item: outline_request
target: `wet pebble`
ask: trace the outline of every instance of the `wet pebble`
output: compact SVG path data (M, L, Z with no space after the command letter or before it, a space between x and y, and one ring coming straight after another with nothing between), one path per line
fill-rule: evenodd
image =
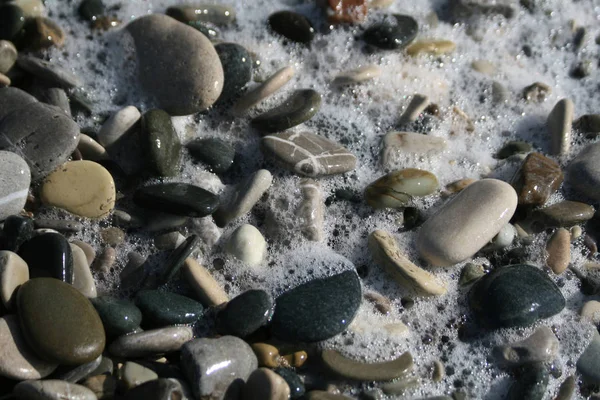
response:
M268 21L269 25L273 31L286 38L294 42L307 44L313 40L315 31L310 21L303 15L290 11L279 11L270 15Z
M118 357L129 358L133 358L153 356L179 351L184 344L193 339L193 332L191 327L183 326L169 327L133 333L127 335L121 336L111 343L108 349L111 354Z
M231 7L226 5L214 4L208 4L191 5L180 5L169 7L166 12L166 14L179 21L186 23L194 21L199 21L213 23L217 25L228 25L234 22L236 18L236 11Z
M263 236L258 229L251 225L247 224L243 224L234 231L228 240L225 246L225 252L235 258L251 266L256 267L260 266L263 262L267 253L267 244Z
M0 74L6 74L10 70L15 63L17 58L17 50L12 42L5 40L0 40Z
M86 298L95 298L97 295L97 291L94 278L91 272L90 265L83 250L76 245L71 243L70 245L73 259L73 286L79 290Z
M576 366L577 366L577 370L583 377L585 381L596 385L600 384L600 334L596 330L593 335L592 339L583 353L578 360Z
M214 194L197 186L185 183L158 183L137 189L134 195L133 199L136 204L141 207L153 210L165 212L176 215L194 217L203 217L211 214L216 210L219 205L219 198Z
M579 193L593 200L600 200L600 143L595 143L586 146L571 162L568 167L566 172L567 176L567 183Z
M548 129L551 137L551 154L558 155L564 155L569 153L571 142L571 132L574 110L574 103L569 99L561 99L554 107L548 116L546 123Z
M376 23L367 28L363 35L365 42L380 49L391 50L397 50L405 48L414 40L417 35L419 27L415 19L406 15L395 14L388 17L385 21Z
M15 305L16 295L18 288L29 279L29 271L26 262L16 253L9 251L0 251L0 298L6 310L13 310Z
M58 65L32 56L24 55L18 55L17 64L20 68L41 79L54 87L55 86L67 89L83 86L83 81L77 76L72 73L68 70Z
M554 204L550 206L535 210L532 214L532 219L537 222L541 223L545 228L568 227L583 223L593 218L595 211L593 207L585 203L566 200Z
M211 170L218 174L226 172L233 165L235 154L235 150L233 146L221 139L215 138L206 138L204 139L197 139L187 144L187 147L193 157L209 166Z
M381 71L379 67L375 65L367 65L359 68L342 72L336 75L332 83L333 85L342 86L349 85L358 84L369 81L378 77L381 75Z
M386 134L383 140L382 162L385 167L393 168L399 160L403 160L408 155L416 154L419 155L434 155L443 152L447 147L447 143L445 139L438 137L409 132L397 132L393 131Z
M185 237L180 233L175 231L156 236L154 239L154 244L157 249L162 250L173 250L179 246L185 241Z
M227 294L220 285L205 267L201 266L197 261L191 258L187 258L182 269L187 281L194 290L198 298L206 307L217 306L226 302L230 299Z
M582 307L580 311L581 317L586 319L592 322L597 325L600 324L600 302L595 300L588 300Z
M0 220L4 220L11 215L20 213L26 202L31 180L30 169L26 162L18 155L14 153L6 151L0 151Z
M26 241L20 247L18 253L26 263L29 269L29 274L31 278L44 277L51 277L69 283L73 283L73 261L71 248L65 237L58 233L54 233L50 232L37 235Z
M559 342L557 338L550 328L543 326L533 331L535 332L524 340L499 347L495 349L498 359L503 366L514 367L531 363L552 361L558 355L559 349Z
M375 209L386 208L403 208L411 204L412 198L426 196L435 192L438 188L439 184L435 175L428 171L411 168L394 171L378 179L365 188L365 198L368 204Z
M244 387L242 397L245 400L286 400L290 398L290 389L286 381L273 371L267 368L258 368L249 376L245 386Z
M81 385L86 387L92 391L96 395L98 400L109 400L113 398L115 393L117 389L117 380L111 375L106 374L104 375L98 375L92 376L82 381Z
M191 324L198 320L204 313L204 308L201 304L194 300L184 296L160 290L144 290L137 293L135 300L135 304L141 311L143 316L144 326L161 327L171 325Z
M141 118L141 129L148 165L155 175L161 177L175 176L179 172L179 168L181 161L181 142L174 128L168 113L158 108L145 112Z
M146 382L153 380L158 379L158 375L154 371L139 364L131 361L127 361L122 367L119 371L120 379L123 382L127 389L131 389L140 385Z
M321 106L321 95L313 89L301 89L295 91L280 105L253 118L251 122L252 126L263 134L281 132L301 124L311 119L319 110Z
M456 48L456 44L449 40L420 40L413 43L406 48L406 53L410 56L417 56L421 54L427 54L439 56L453 52Z
M546 368L543 364L531 364L521 368L519 371L518 377L511 386L506 398L508 400L543 400L549 380L549 374Z
M323 227L324 229L324 204L323 204L321 187L319 183L313 179L305 178L300 181L300 185L303 198L296 212L298 216L302 220L301 227L302 234L309 240L314 241L321 241L324 236Z
M570 238L571 240L570 232L566 229L560 228L553 233L553 234L549 239L546 245L546 251L548 256L546 260L546 264L554 273L558 275L564 272L567 268L571 259Z
M217 314L216 325L217 330L220 334L227 335L231 335L243 338L253 333L267 323L268 319L271 315L273 306L273 302L269 294L262 290L249 290L239 295L227 303L223 309Z
M235 43L220 43L215 45L215 49L221 61L224 72L224 80L223 89L218 101L222 102L236 97L242 89L252 78L252 61L250 55L246 49L240 45Z
M405 375L413 368L413 359L410 353L407 352L396 358L390 361L375 363L366 363L350 359L335 350L324 350L321 355L323 362L329 370L342 378L361 381L387 381L395 379Z
M557 191L563 181L564 177L560 167L555 161L539 153L530 153L524 161L519 170L512 179L511 183L514 187L519 197L519 205L543 205L550 196Z
M290 399L299 399L304 395L306 391L305 386L299 375L292 370L288 368L279 367L274 369L274 372L283 378L286 382L290 390Z
M294 76L296 70L291 66L287 66L277 71L262 83L246 92L235 104L232 109L232 112L236 115L242 115L248 111L248 110L276 92Z
M96 310L102 321L105 331L108 336L118 336L130 333L138 329L142 320L142 313L133 303L127 300L123 300L108 296L101 296L91 300Z

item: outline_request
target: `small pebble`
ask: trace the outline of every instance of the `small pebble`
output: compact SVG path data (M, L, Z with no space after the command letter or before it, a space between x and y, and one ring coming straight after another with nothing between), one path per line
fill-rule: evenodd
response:
M237 228L230 237L225 246L225 252L237 259L253 267L259 266L263 261L267 253L267 244L260 231L253 226L248 224L244 224Z
M198 298L206 307L217 306L229 301L229 297L218 282L213 278L209 271L192 258L187 258L184 263L183 270L184 275L187 281L194 290Z
M596 325L600 324L600 302L595 300L588 300L583 306L580 311L581 317L586 319L590 321Z
M250 374L244 387L242 397L245 400L286 400L290 398L290 389L286 381L279 375L267 368L259 368Z
M111 269L115 263L116 259L116 250L111 247L105 247L92 265L93 270L106 274L110 272Z
M97 398L94 392L84 386L60 380L29 380L21 382L14 387L13 394L19 399L65 399L88 400L96 400Z
M191 327L183 326L177 327L169 327L134 333L117 338L108 348L109 352L116 357L133 358L154 356L172 352L179 351L183 345L193 339L193 332Z
M357 84L365 82L376 78L380 76L381 72L380 68L375 65L367 65L367 66L347 71L342 72L336 75L332 83L334 85L341 86Z
M547 266L557 275L562 274L567 268L571 259L571 254L570 243L571 239L570 232L564 228L559 228L549 239L546 246L546 251L548 255L546 262Z
M548 129L551 137L551 154L556 155L563 155L568 154L571 146L571 132L574 110L574 103L569 99L562 99L557 103L548 116L546 123Z
M324 350L321 355L325 366L331 371L342 378L361 381L387 381L398 378L407 374L413 367L413 359L410 353L406 352L399 357L391 361L376 363L367 363L351 360L335 350Z
M146 382L153 380L158 379L158 375L154 371L139 364L131 361L127 361L119 371L120 379L124 384L127 389L131 389L140 385Z
M291 80L295 73L295 69L291 66L287 66L277 71L261 84L249 90L239 98L232 108L232 112L236 115L240 116L245 114L250 109L279 90L284 85Z
M26 262L16 253L9 251L0 251L0 298L6 310L14 310L16 295L18 288L27 281L29 280L29 271Z
M72 243L70 244L73 260L73 286L79 290L86 298L95 298L97 295L97 291L94 278L91 272L89 264L85 252L78 246Z
M157 249L162 250L173 250L183 243L185 241L185 237L179 232L175 231L156 236L154 239L154 244Z
M421 40L416 42L415 42L406 48L406 51L409 56L415 56L419 55L423 53L428 54L439 56L453 52L456 48L456 44L454 42L447 40Z
M507 345L499 347L495 349L498 359L503 366L512 367L539 362L544 362L551 361L558 355L559 349L559 342L557 338L550 328L543 326L535 330L533 334L521 341Z
M280 11L270 15L268 21L269 25L273 31L286 38L294 42L306 44L311 42L314 37L315 31L310 21L303 15L290 11Z
M278 106L267 111L253 118L251 122L252 127L253 127L263 134L282 132L310 120L319 110L321 106L321 95L313 89L301 89L293 92L286 100Z

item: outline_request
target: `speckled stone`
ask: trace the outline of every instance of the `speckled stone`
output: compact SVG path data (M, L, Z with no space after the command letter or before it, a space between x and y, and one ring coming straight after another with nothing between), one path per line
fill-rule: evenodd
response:
M404 48L410 44L416 37L419 29L418 25L415 19L406 15L394 14L384 21L373 24L367 28L363 35L363 39L369 44L378 48L386 50L399 50Z
M170 325L191 324L198 320L203 314L204 308L201 304L190 298L173 293L159 290L144 290L137 293L135 300L137 307L141 310L145 326L161 327Z
M191 327L185 326L179 326L177 327L169 327L157 329L121 336L110 344L108 351L116 357L135 358L152 356L179 351L184 344L193 339L193 331Z
M204 217L213 213L219 205L219 198L214 194L197 186L192 185L185 183L158 183L137 189L133 196L133 200L138 206L158 211L165 212L176 215L194 217Z
M225 172L232 166L235 155L235 149L230 144L219 138L207 138L203 139L197 139L187 144L187 147L192 157L208 165L215 173L219 174Z
M574 189L579 193L595 201L600 200L600 143L595 143L586 146L575 158L569 165L566 172L568 185Z
M564 272L567 268L571 259L571 253L570 246L571 236L569 231L564 228L560 228L555 231L549 239L546 245L546 251L548 256L546 260L546 264L554 273L558 275Z
M217 330L220 334L237 336L243 338L253 333L261 327L266 324L272 312L273 302L270 296L264 290L249 290L239 295L227 303L224 308L217 314L216 325Z
M132 332L139 328L142 318L142 313L133 303L127 300L122 300L108 296L103 296L92 299L92 303L100 317L107 335L110 336L117 336L127 334Z
M223 102L238 96L241 90L252 78L252 60L247 50L239 44L233 43L220 43L215 45L215 49L221 61L224 73L224 82L222 92L218 102Z
M268 21L269 25L273 31L286 38L294 42L307 44L313 40L315 31L310 21L303 15L290 11L280 11L270 15Z
M327 11L326 9L328 23L329 22L333 24L346 23L357 24L363 22L367 16L368 11L367 0L329 0Z
M518 377L511 386L506 397L507 400L541 400L544 398L549 380L549 373L545 365L539 363L535 363L520 368L517 373Z
M402 355L390 361L375 363L366 363L350 359L335 350L324 350L321 355L324 365L331 371L342 378L361 381L387 381L395 379L405 375L413 368L413 360L412 355L408 352L403 353Z
M563 181L564 177L560 167L555 161L539 153L530 153L524 161L520 168L512 179L511 183L517 192L519 200L518 205L543 205L550 196L559 188Z
M45 380L23 381L16 385L12 393L19 399L53 400L58 399L81 400L97 400L96 394L84 386L60 380Z
M267 111L252 119L251 123L253 127L262 133L273 133L287 130L309 120L319 111L321 104L321 95L313 89L301 89L295 91L280 105L268 111Z
M145 154L148 160L149 166L156 176L165 177L174 176L178 173L181 160L181 142L173 126L170 115L161 109L154 109L144 113L141 119L141 127L143 142L145 146Z
M23 243L20 247L18 253L21 258L26 262L29 269L29 274L31 278L44 277L51 277L69 283L73 283L73 265L72 252L68 242L61 234L49 232L35 236Z

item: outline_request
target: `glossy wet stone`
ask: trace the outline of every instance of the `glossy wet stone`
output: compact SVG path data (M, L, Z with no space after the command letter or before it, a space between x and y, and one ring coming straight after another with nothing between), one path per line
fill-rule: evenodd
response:
M381 74L381 70L378 66L374 65L367 65L367 66L351 70L341 72L336 75L332 83L333 85L342 86L357 84L369 81L373 79L378 78Z
M235 115L242 115L254 106L277 91L293 77L295 73L295 69L291 66L287 66L277 71L266 80L257 86L247 91L233 106L232 111Z
M560 167L555 161L539 153L530 153L524 161L520 168L512 179L511 183L517 192L519 198L518 205L543 205L550 196L559 188L563 181L564 177Z
M184 261L184 265L182 268L183 274L187 281L195 292L197 297L206 307L217 306L228 301L229 299L227 294L220 285L205 267L201 266L194 258L188 258Z
M221 102L226 101L237 96L241 90L252 78L252 60L247 50L239 44L233 43L219 43L214 47L221 61L224 73L224 80L223 89L219 101Z
M173 293L159 290L145 290L139 292L136 296L135 303L142 313L144 324L150 326L159 327L171 325L188 324L193 323L199 319L203 314L204 308L201 304L190 298Z
M415 38L418 32L418 25L415 19L406 15L395 14L388 17L385 21L376 23L368 27L363 36L364 41L369 44L378 48L388 50L396 50L404 48L410 44Z
M517 378L511 386L506 398L508 400L541 400L544 398L549 380L549 374L546 367L542 364L539 363L521 367L517 373Z
M83 0L80 4L78 8L78 12L81 18L88 21L94 21L104 14L105 10L105 6L101 0Z
M263 133L273 133L283 131L298 125L310 119L319 111L321 104L321 95L313 89L301 89L294 92L280 105L252 119L251 123L254 128Z
M268 21L270 26L273 31L294 42L303 43L309 43L313 40L315 32L311 23L307 18L300 14L290 11L280 11L270 15Z
M145 146L145 153L151 170L158 176L174 176L178 173L181 160L181 143L171 121L171 117L165 111L158 109L154 109L145 113L141 119L141 124L142 136Z
M97 291L94 278L91 271L90 266L87 260L86 255L82 249L74 244L70 244L73 260L73 286L77 288L86 298L95 298L97 295Z
M20 213L25 205L31 181L31 176L30 169L25 160L17 154L6 151L0 151L0 221L4 220L11 215Z
M139 327L142 320L142 313L132 302L108 296L102 296L91 300L97 312L101 319L107 335L112 336L118 336L133 332Z
M21 8L13 4L4 4L0 6L0 40L12 40L19 32L23 27L25 22L25 18L21 9Z
M97 358L104 349L106 339L101 319L90 302L72 286L56 279L48 278L39 278L30 280L20 287L17 297L17 307L23 333L29 345L41 358L64 365L75 365L89 362Z
M4 224L2 230L2 243L3 249L11 251L16 251L21 244L33 236L34 228L33 220L30 218L18 215L10 215L4 220Z
M583 377L585 381L594 384L600 384L600 334L595 330L591 341L577 362L577 370Z
M566 228L558 228L548 240L546 246L546 251L547 255L546 264L554 273L558 275L564 272L567 268L571 259L571 248L570 250L571 234Z
M532 150L532 146L528 143L523 141L510 141L501 148L495 156L499 159L505 159L513 155L518 154L523 154L528 153Z
M413 359L410 353L406 352L393 360L379 363L366 363L348 358L335 350L324 350L321 355L323 361L326 367L331 371L342 378L361 381L387 381L398 378L408 373L413 367Z
M281 367L273 369L273 371L284 379L288 385L290 392L290 399L296 399L300 398L305 394L306 390L304 384L298 375L293 370L286 368Z
M194 217L204 217L213 213L219 205L219 198L214 194L197 186L184 183L159 183L137 189L133 197L134 202L141 207L164 212L176 215Z
M568 154L571 146L571 133L574 110L574 103L569 99L561 99L554 107L549 114L546 123L546 125L550 134L551 146L551 150L550 154L557 155L561 155Z
M5 40L0 40L0 73L5 74L10 70L15 63L17 58L17 50L12 42Z
M327 339L344 331L352 321L358 309L362 298L361 285L357 275L354 271L348 271L326 278L315 279L294 288L280 295L276 300L275 312L272 321L272 332L275 337L290 342L315 342Z
M159 279L159 283L166 283L172 279L182 267L186 260L197 247L200 242L200 238L195 234L190 236L180 245L173 251L167 260L164 268Z
M166 12L166 14L182 22L187 23L195 21L209 22L218 25L227 25L233 23L236 18L236 13L233 8L225 5L203 3L205 4L191 5L180 5L169 7Z
M193 339L193 332L191 327L185 326L179 326L177 327L169 327L128 334L120 337L111 343L108 349L111 354L118 357L131 358L135 358L153 356L179 351L184 344Z
M410 205L413 196L418 197L429 195L436 191L439 185L436 176L428 171L411 168L394 171L378 179L367 186L365 190L365 199L370 206L377 209L386 208L402 208Z
M480 322L493 328L528 326L538 321L552 316L562 311L565 306L565 299L560 291L547 274L540 269L529 265L517 264L502 267L498 267L478 281L469 294L469 302L471 308Z
M566 172L568 185L574 189L578 193L596 201L600 199L600 143L595 143L586 146L571 162L568 167Z
M551 329L545 326L542 326L535 330L533 334L521 341L502 346L495 349L495 353L501 365L511 367L538 362L543 362L552 361L558 355L559 349L559 343L558 339Z
M139 364L131 361L127 361L119 371L121 380L125 385L128 389L130 389L140 385L148 381L158 379L158 375L154 371Z
M595 212L594 207L588 204L580 202L566 200L554 204L550 206L535 210L532 214L532 219L546 228L565 227L569 227L583 223L593 218Z
M266 323L272 311L273 302L268 294L262 290L249 290L239 295L227 303L224 309L217 314L216 325L217 330L220 334L237 336L243 338L253 333Z
M69 283L73 283L73 265L72 252L69 244L65 237L57 233L46 233L35 236L23 243L19 249L18 253L27 264L29 268L29 273L31 278L46 277L51 277Z
M187 147L192 157L206 164L216 173L222 173L228 170L233 163L235 155L235 150L233 146L221 139L215 138L206 138L204 139L197 139L187 144Z
M340 174L353 170L356 166L357 161L356 157L340 144L310 132L301 132L297 133L289 131L281 134L263 136L262 143L263 150L273 157L288 169L300 175L312 177Z
M66 366L61 366L53 373L52 377L58 379L73 383L76 383L90 375L92 373L101 365L103 357L99 355L95 360L73 367Z
M33 399L48 400L61 399L84 400L96 400L97 398L94 392L84 386L60 380L43 380L25 381L18 384L14 387L13 394L20 399Z
M267 244L265 239L259 230L255 227L249 224L243 224L234 231L226 242L224 249L225 252L232 257L245 263L252 267L260 267L264 260L267 252Z
M290 398L290 389L286 381L279 375L267 368L257 368L249 377L243 390L242 398L245 400L286 400Z

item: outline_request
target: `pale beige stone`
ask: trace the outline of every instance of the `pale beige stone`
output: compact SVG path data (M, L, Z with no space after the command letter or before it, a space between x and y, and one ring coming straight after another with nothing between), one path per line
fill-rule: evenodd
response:
M193 331L191 327L187 326L172 326L121 336L112 342L108 349L111 354L118 357L129 358L135 358L153 356L172 352L179 351L184 344L193 339Z
M591 300L586 302L580 310L580 314L583 318L587 319L596 325L600 324L600 302L595 300Z
M93 298L97 297L97 292L94 278L93 278L85 252L77 245L71 243L70 246L72 251L73 265L73 281L72 285L82 293L86 298Z
M571 256L570 245L570 232L564 228L560 228L551 236L546 245L546 251L548 256L546 262L549 268L551 268L554 273L558 275L564 272L567 268L569 264Z
M414 43L409 46L406 50L407 54L411 56L416 56L423 53L434 55L440 55L447 54L452 52L456 49L456 45L454 42L447 40L422 40Z
M521 341L496 348L495 350L500 362L506 366L515 367L520 365L529 364L537 362L545 362L553 360L558 354L559 350L559 343L558 339L552 330L544 325L535 330L533 334Z
M18 53L16 48L12 42L5 40L0 40L0 74L6 74L12 67L15 63L17 58Z
M217 306L229 301L229 297L216 280L212 276L209 271L192 258L187 258L182 269L185 277L194 290L200 302L206 306Z
M287 400L290 396L290 390L289 386L281 376L267 368L258 368L249 376L243 390L242 396L242 400Z
M438 137L416 133L406 132L389 132L383 139L382 161L384 166L391 167L400 160L404 160L407 155L415 154L418 155L433 155L443 152L447 147L447 143L445 139Z
M15 305L14 303L18 287L29 280L29 271L26 262L16 253L9 251L0 251L0 297L6 309L13 310Z
M556 155L564 155L569 153L571 147L572 123L574 115L574 103L569 99L560 99L549 114L546 123L549 132L551 137L551 154Z
M117 388L117 380L112 375L104 374L90 377L81 382L81 384L89 389L94 392L99 400L107 400L112 399Z
M407 337L410 335L410 331L408 327L403 323L399 321L399 322L392 323L384 325L383 328L392 336L403 337Z
M249 224L243 224L234 231L225 245L225 252L237 259L253 267L257 267L261 265L265 257L267 250L267 244L263 236L257 228Z
M493 75L496 71L496 67L490 62L486 60L476 60L471 63L471 67L475 70L486 75Z
M378 66L374 65L368 65L363 67L341 72L336 75L332 83L338 86L343 86L348 85L357 84L377 78L381 75L381 70Z
M87 135L83 134L80 134L80 139L77 148L81 153L84 160L98 161L110 159L110 157L107 152L105 148L99 143Z
M46 12L45 7L42 0L14 0L14 3L21 8L25 17L33 18L34 17L41 17L45 16Z
M468 178L464 178L466 179L461 179L453 182L447 185L446 186L446 190L451 194L459 193L472 183L476 182L476 179Z
M439 382L443 380L445 376L445 369L444 365L441 361L437 360L435 360L433 364L433 369L432 380L435 382Z
M289 81L295 75L295 69L290 65L279 70L265 81L256 87L250 90L239 99L232 109L232 112L236 115L242 115L254 106L273 94Z
M131 361L127 361L124 365L119 371L120 376L122 381L129 390L144 383L151 380L158 379L158 375L154 371L139 364Z
M0 88L6 87L11 85L11 79L7 76L1 73L0 74Z
M101 218L109 214L114 207L116 195L114 180L109 172L101 165L92 161L82 160L65 163L46 178L40 190L40 199L45 204L61 208L80 216L91 218Z
M381 8L386 8L392 5L395 1L396 0L368 0L367 4L369 8L376 8L374 9Z
M88 264L88 266L91 266L96 256L96 252L92 246L87 243L84 242L79 240L74 240L70 243L72 243L82 249L86 257Z

